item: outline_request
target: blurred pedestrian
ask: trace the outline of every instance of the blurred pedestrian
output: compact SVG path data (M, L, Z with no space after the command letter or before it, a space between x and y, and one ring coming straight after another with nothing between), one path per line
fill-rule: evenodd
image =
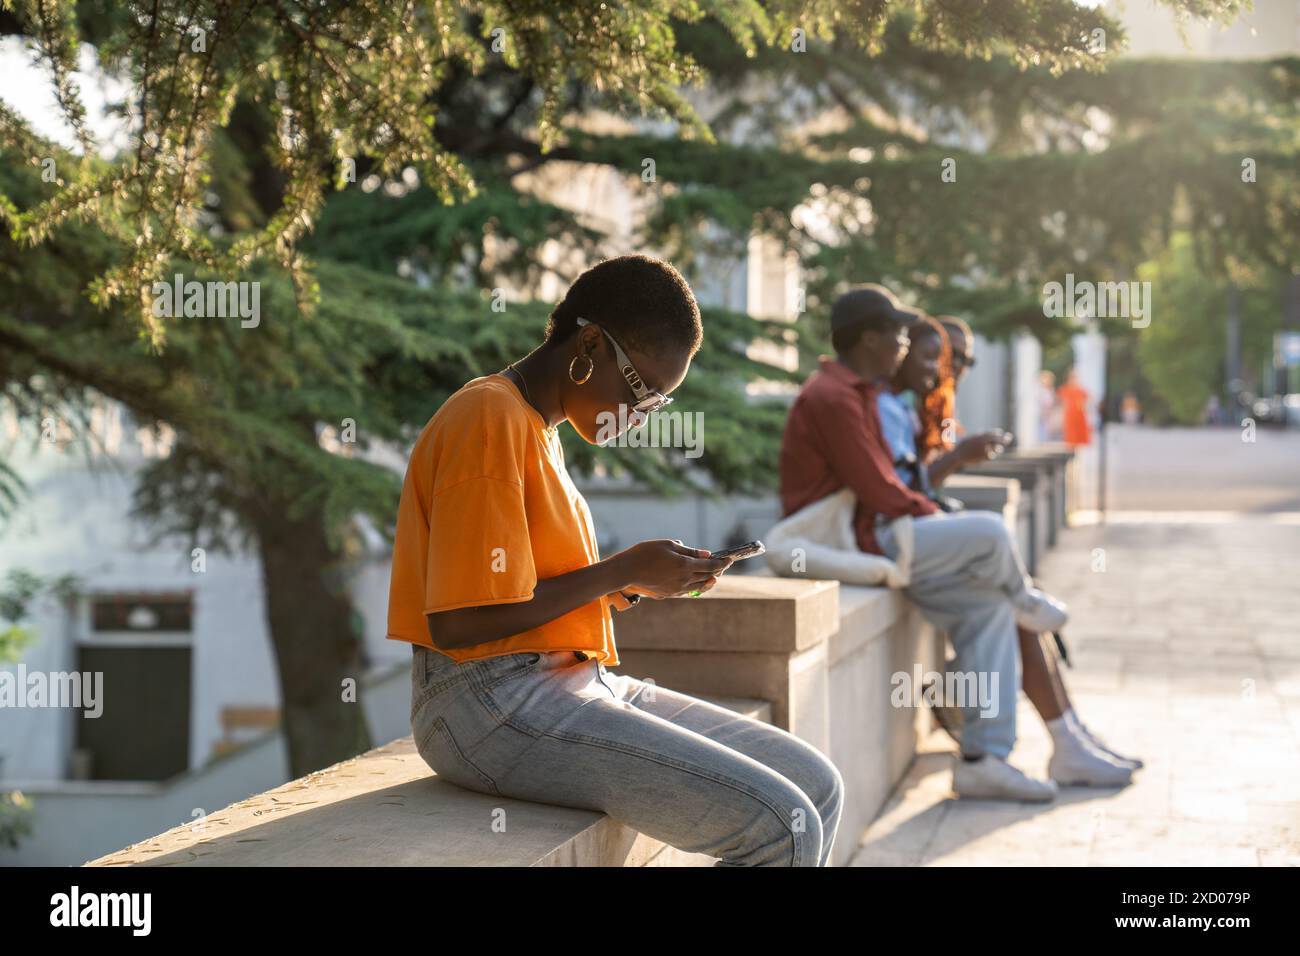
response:
M1077 371L1072 368L1068 374L1066 383L1056 390L1061 406L1062 438L1065 443L1074 447L1089 445L1091 441L1091 427L1089 423L1088 412L1090 395L1078 381Z
M1224 413L1221 403L1217 394L1211 394L1207 400L1202 414L1201 421L1201 425L1218 426L1224 424Z
M1057 401L1054 374L1048 370L1042 370L1039 377L1039 393L1038 404L1039 408L1038 425L1040 444L1059 440L1060 436L1059 407Z
M1120 417L1122 422L1129 425L1135 425L1140 423L1141 419L1141 406L1135 394L1131 392L1126 392L1121 400Z

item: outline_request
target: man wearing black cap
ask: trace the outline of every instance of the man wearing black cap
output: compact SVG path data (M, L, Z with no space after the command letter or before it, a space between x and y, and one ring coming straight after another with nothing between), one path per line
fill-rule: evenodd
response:
M925 516L938 511L932 500L902 484L894 472L893 457L881 430L875 399L892 378L908 353L907 328L920 314L900 305L889 291L878 285L859 285L838 298L831 310L832 341L837 356L821 356L819 369L803 386L787 419L780 460L782 505L786 516L848 485L858 494L853 526L860 550L881 554L875 535L877 514Z
M885 287L862 284L839 297L830 314L835 357L821 356L820 366L800 390L786 424L779 460L783 515L789 515L847 486L855 492L854 532L860 550L898 559L891 523L904 515L913 517L913 547L906 594L935 626L948 632L957 655L955 670L972 676L989 691L987 700L964 702L960 758L954 766L953 787L962 796L1024 800L1051 800L1057 789L1054 782L1031 779L1005 761L1015 742L1016 693L1018 688L1017 621L1038 631L1057 630L1065 623L1064 606L1033 588L1003 521L991 512L944 513L927 497L907 487L896 474L889 445L883 436L877 401L908 352L907 329L921 314L901 305Z

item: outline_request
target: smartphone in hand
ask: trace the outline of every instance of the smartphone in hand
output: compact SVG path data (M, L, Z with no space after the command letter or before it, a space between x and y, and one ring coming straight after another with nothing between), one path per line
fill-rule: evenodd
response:
M765 545L759 540L754 540L735 548L711 552L709 557L714 559L727 558L734 560L742 560L765 553Z
M734 560L741 560L765 553L765 546L760 540L755 540L735 548L711 552L709 556L714 559L727 558ZM688 593L692 597L700 597L702 592L697 590Z

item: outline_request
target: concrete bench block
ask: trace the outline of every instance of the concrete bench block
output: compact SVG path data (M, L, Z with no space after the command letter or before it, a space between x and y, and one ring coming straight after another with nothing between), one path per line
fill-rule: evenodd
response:
M966 470L966 474L981 477L998 477L1018 480L1020 484L1022 506L1030 515L1031 536L1029 549L1021 552L1028 571L1034 574L1049 545L1050 529L1054 522L1050 473L1045 463L1004 458L977 464Z
M620 650L622 661L619 670L669 689L697 696L707 694L761 696L770 703L773 724L794 734L825 751L828 744L828 733L826 648L823 644L803 653L791 655L740 652Z
M619 651L635 649L788 653L804 650L822 641L838 627L837 582L755 575L726 575L709 591L698 598L672 598L659 601L644 601L634 610L615 616Z
M942 660L940 644L932 627L899 591L845 585L841 587L842 625L830 641L831 757L844 778L847 794L842 814L840 835L832 856L833 865L847 864L865 831L911 763L919 740L930 731L930 714L924 707L894 707L890 701L894 675L901 672L912 676L918 663L923 671L937 669Z
M1009 527L1016 528L1020 505L1020 484L1016 479L958 474L949 477L942 486L942 492L959 500L969 509L993 511L1002 514Z
M421 758L409 736L248 799L86 864L94 866L575 866L713 865L712 857L681 852L596 812L507 799L473 792L439 780ZM714 699L717 703L762 720L771 714L763 701Z
M1051 527L1050 543L1055 546L1058 531L1067 526L1070 513L1077 508L1075 501L1077 497L1075 469L1075 452L1068 445L1043 445L1025 449L1014 449L1009 456L1012 460L1038 462L1049 470L1051 480L1053 520Z
M708 694L770 701L773 723L825 751L829 744L826 641L840 626L837 582L756 576L722 577L714 588L699 598L675 598L644 603L617 619L620 670L664 687L695 695Z

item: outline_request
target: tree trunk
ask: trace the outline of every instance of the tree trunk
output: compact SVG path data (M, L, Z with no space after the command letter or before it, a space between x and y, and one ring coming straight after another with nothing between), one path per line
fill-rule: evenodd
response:
M341 560L327 545L322 515L312 513L292 520L270 502L256 516L268 624L275 651L281 687L283 723L292 777L298 777L369 750L371 741L360 698L361 642L352 627L352 604L346 591ZM344 681L349 678L355 680L358 693L345 696Z

